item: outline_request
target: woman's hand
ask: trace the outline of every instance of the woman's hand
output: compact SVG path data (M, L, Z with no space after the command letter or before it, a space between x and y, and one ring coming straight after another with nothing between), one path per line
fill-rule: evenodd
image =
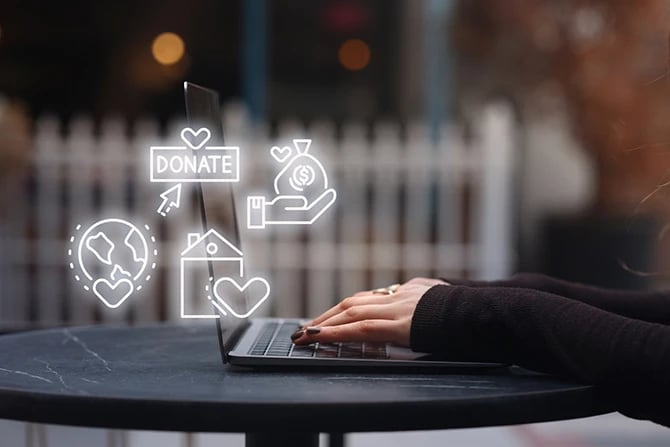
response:
M291 337L296 344L308 344L316 342L326 343L355 341L360 342L389 342L403 346L409 346L410 340L410 331L412 316L419 300L427 290L436 285L448 283L441 280L426 278L415 278L398 287L394 294L382 294L371 291L363 291L345 299L295 332Z

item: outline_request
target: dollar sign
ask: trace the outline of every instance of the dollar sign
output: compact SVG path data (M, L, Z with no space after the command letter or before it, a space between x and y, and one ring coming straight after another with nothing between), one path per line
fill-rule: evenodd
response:
M298 165L293 172L293 174L289 180L290 185L295 189L299 191L303 191L303 186L308 186L313 182L315 178L315 174L313 169L309 166L305 165Z
M300 181L302 185L307 185L310 180L310 174L308 170L305 166L301 166L299 176Z

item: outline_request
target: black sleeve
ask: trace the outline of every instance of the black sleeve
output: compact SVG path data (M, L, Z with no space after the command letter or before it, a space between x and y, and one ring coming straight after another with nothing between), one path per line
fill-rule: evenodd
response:
M440 285L430 288L419 301L413 317L410 336L412 350L443 353L455 359L508 362L539 371L561 375L598 386L615 398L620 411L632 417L650 419L666 425L670 424L670 412L666 407L670 394L670 327L628 318L567 298L535 290L518 288L449 286Z
M513 287L537 290L573 299L598 308L624 316L645 321L670 325L670 293L657 291L613 290L569 282L539 274L523 273L506 280L493 281L445 280L451 284L475 287Z

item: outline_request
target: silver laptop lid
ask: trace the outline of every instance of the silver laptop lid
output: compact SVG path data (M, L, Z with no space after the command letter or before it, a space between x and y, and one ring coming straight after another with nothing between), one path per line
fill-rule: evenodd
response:
M242 249L234 198L234 192L230 183L216 183L200 182L195 184L195 193L199 208L202 225L202 234L207 235L210 230L214 230L241 251ZM189 82L184 82L184 89L188 126L193 129L208 128L211 133L211 144L223 145L224 139L218 92ZM216 306L213 300L214 310L220 317L216 321L222 360L227 364L227 354L232 347L239 332L249 324L245 319L236 318L228 313L220 306ZM236 276L233 266L229 263L213 262L208 255L208 265L211 288L218 278ZM236 302L227 304L237 307L243 314L248 305L246 294L241 293Z

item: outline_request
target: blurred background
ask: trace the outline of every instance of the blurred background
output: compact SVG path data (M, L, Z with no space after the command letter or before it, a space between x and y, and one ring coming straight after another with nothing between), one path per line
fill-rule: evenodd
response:
M0 0L0 332L64 325L179 320L178 265L187 233L199 224L193 199L164 219L156 213L161 189L149 183L145 161L149 146L173 141L184 123L183 80L189 80L221 92L226 143L240 145L246 176L237 188L239 204L247 192L268 191L275 172L267 153L272 144L287 145L293 137L310 137L339 194L335 209L308 230L243 233L244 250L254 270L270 278L277 297L260 314L282 316L313 315L355 291L421 276L497 278L519 271L537 271L576 281L618 288L667 288L670 157L670 2L666 0L453 0L173 1L57 2ZM111 214L151 225L160 247L159 271L148 287L116 312L108 312L73 282L67 264L67 241L77 226ZM371 435L349 435L350 445L390 445L389 441L465 445L666 445L670 436L654 425L610 415L581 421L508 428L406 434L406 438ZM0 428L18 445L46 439L50 445L71 445L72 439L115 445L134 445L243 442L238 436L189 436L60 428L0 422Z

